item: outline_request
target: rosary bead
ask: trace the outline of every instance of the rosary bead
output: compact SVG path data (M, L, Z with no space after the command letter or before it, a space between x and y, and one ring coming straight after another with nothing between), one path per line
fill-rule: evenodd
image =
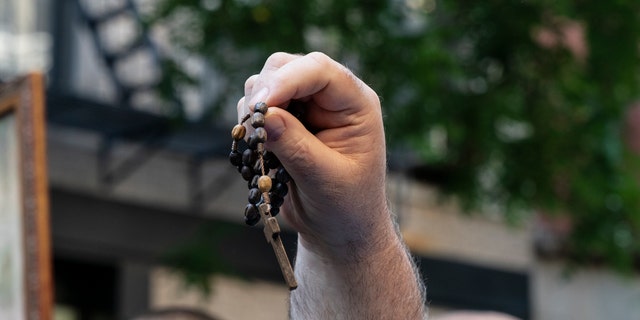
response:
M286 183L278 182L276 183L275 183L271 191L275 194L280 195L278 196L284 197L287 195L288 191L288 187Z
M250 189L259 187L258 186L258 180L260 176L258 175L254 175L254 177L248 183L248 188Z
M266 114L268 107L266 103L262 102L257 102L254 107L254 111L257 113Z
M274 156L269 158L265 160L265 165L270 169L278 169L282 164L281 162L280 164L280 159L278 159L274 154Z
M248 142L250 148L256 150L258 149L260 144L266 142L267 138L267 133L265 129L261 127L259 127L251 135Z
M261 191L257 188L252 188L249 190L248 199L249 203L253 204L257 204L260 201L261 197Z
M242 155L236 150L232 150L229 155L229 159L232 165L237 166L241 165L242 163Z
M248 140L248 144L250 149L255 150L257 149L257 146L259 142L256 135L255 136L255 132L252 134L251 134Z
M258 129L257 127L254 133L258 141L258 142L263 143L267 141L267 133L265 129L263 127L259 127Z
M255 128L263 127L265 123L265 115L261 113L257 112L255 113L254 113L251 119L251 125Z
M277 216L280 211L280 208L276 207L272 207L270 211L271 216L275 217L276 216Z
M255 162L257 158L257 155L254 151L250 149L246 149L243 153L242 158L242 163L246 166L252 166Z
M267 192L271 189L272 185L272 181L270 177L266 175L264 175L260 177L258 181L258 187L261 192Z
M269 192L270 202L272 208L279 208L284 202L284 198L272 192Z
M241 172L240 172L244 180L249 181L251 180L254 174L253 170L249 167L248 166L244 166L241 168Z
M265 166L270 169L274 169L278 168L281 164L278 158L271 152L266 152L264 157L265 161Z
M278 182L284 183L288 183L291 179L290 175L288 173L284 167L281 167L277 169L275 178L279 181Z
M253 204L248 204L245 209L244 216L245 222L247 225L254 226L260 220L260 216L258 208Z
M246 133L246 129L243 125L237 124L239 125L235 125L232 130L232 138L237 141L243 139Z

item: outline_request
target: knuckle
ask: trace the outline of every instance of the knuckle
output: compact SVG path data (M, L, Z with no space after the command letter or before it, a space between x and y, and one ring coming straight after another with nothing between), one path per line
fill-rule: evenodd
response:
M311 155L310 150L310 146L302 140L297 140L290 145L288 149L287 156L287 163L291 166L295 168L295 171L300 172L305 174L307 179L312 179L315 171L313 169L315 166L315 159Z
M289 59L290 55L284 52L275 52L268 57L265 63L265 67L268 67L277 68L285 64Z
M237 108L238 110L243 107L245 99L245 97L244 96L240 98L237 103Z
M246 92L250 91L256 81L258 77L258 76L256 73L248 78L247 79L244 84L245 92Z
M270 82L275 84L276 86L282 84L282 83L286 83L289 78L285 74L278 72L276 72L270 75Z
M244 108L245 101L245 97L243 97L239 99L239 100L236 107L237 115L237 119L239 123L241 118L243 116L245 112L244 113L245 106Z
M289 157L291 161L298 164L302 164L310 162L309 155L309 149L307 144L302 142L302 140L295 140L291 147Z
M317 51L313 51L305 56L313 60L317 63L322 66L326 66L327 65L329 61L333 61L331 58L324 53Z

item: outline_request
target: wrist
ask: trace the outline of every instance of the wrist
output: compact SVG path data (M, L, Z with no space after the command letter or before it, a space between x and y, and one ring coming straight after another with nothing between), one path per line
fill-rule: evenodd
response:
M305 251L321 262L329 264L349 264L358 263L369 260L370 258L397 248L402 246L394 226L389 210L385 208L377 217L380 219L373 219L363 222L355 223L351 226L345 224L341 230L319 236L308 233L300 232L298 238L298 251Z

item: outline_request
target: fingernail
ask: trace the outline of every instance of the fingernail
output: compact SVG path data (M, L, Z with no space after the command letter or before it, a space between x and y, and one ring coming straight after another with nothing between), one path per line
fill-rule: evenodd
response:
M265 119L265 123L264 127L267 132L268 141L274 142L279 140L283 133L286 129L284 122L280 116L275 115L267 113L267 118Z
M260 89L256 94L251 97L251 101L249 105L251 109L252 111L253 109L255 104L259 102L263 102L267 96L269 92L269 90L267 87L263 87L265 88Z

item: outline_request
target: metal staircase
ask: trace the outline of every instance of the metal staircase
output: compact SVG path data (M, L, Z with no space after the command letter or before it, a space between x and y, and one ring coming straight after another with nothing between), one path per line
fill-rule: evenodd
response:
M142 20L139 10L133 0L114 0L110 1L76 0L81 18L86 22L96 49L100 57L104 62L109 76L118 92L118 106L130 108L135 105L134 99L141 94L149 94L155 91L161 79L161 60L157 46L151 39ZM143 64L149 67L145 70L136 70L135 65ZM166 96L175 97L175 93L171 92Z
M137 99L145 95L159 95L158 87L162 80L162 66L164 62L159 49L150 36L135 0L59 0L61 4L69 5L75 13L64 18L81 18L61 30L57 36L71 37L75 28L85 28L99 60L104 63L104 70L116 91L116 97L112 103L106 103L67 94L65 90L50 90L47 97L49 106L48 121L59 125L89 130L99 135L98 158L98 168L101 187L108 193L142 167L160 151L169 151L187 157L186 177L189 187L189 196L194 212L201 212L206 199L214 198L222 182L236 177L232 169L218 177L203 179L204 164L209 160L225 158L228 154L228 130L209 123L191 123L187 121L179 121L162 112L157 112L158 106L142 107ZM162 93L173 100L158 102L167 104L179 111L182 107L175 91ZM137 147L124 158L116 156L116 151L124 142ZM58 74L65 74L64 69L77 61L68 61L53 66L59 69ZM75 41L62 38L56 41L63 43ZM168 86L163 86L163 90L173 90Z

